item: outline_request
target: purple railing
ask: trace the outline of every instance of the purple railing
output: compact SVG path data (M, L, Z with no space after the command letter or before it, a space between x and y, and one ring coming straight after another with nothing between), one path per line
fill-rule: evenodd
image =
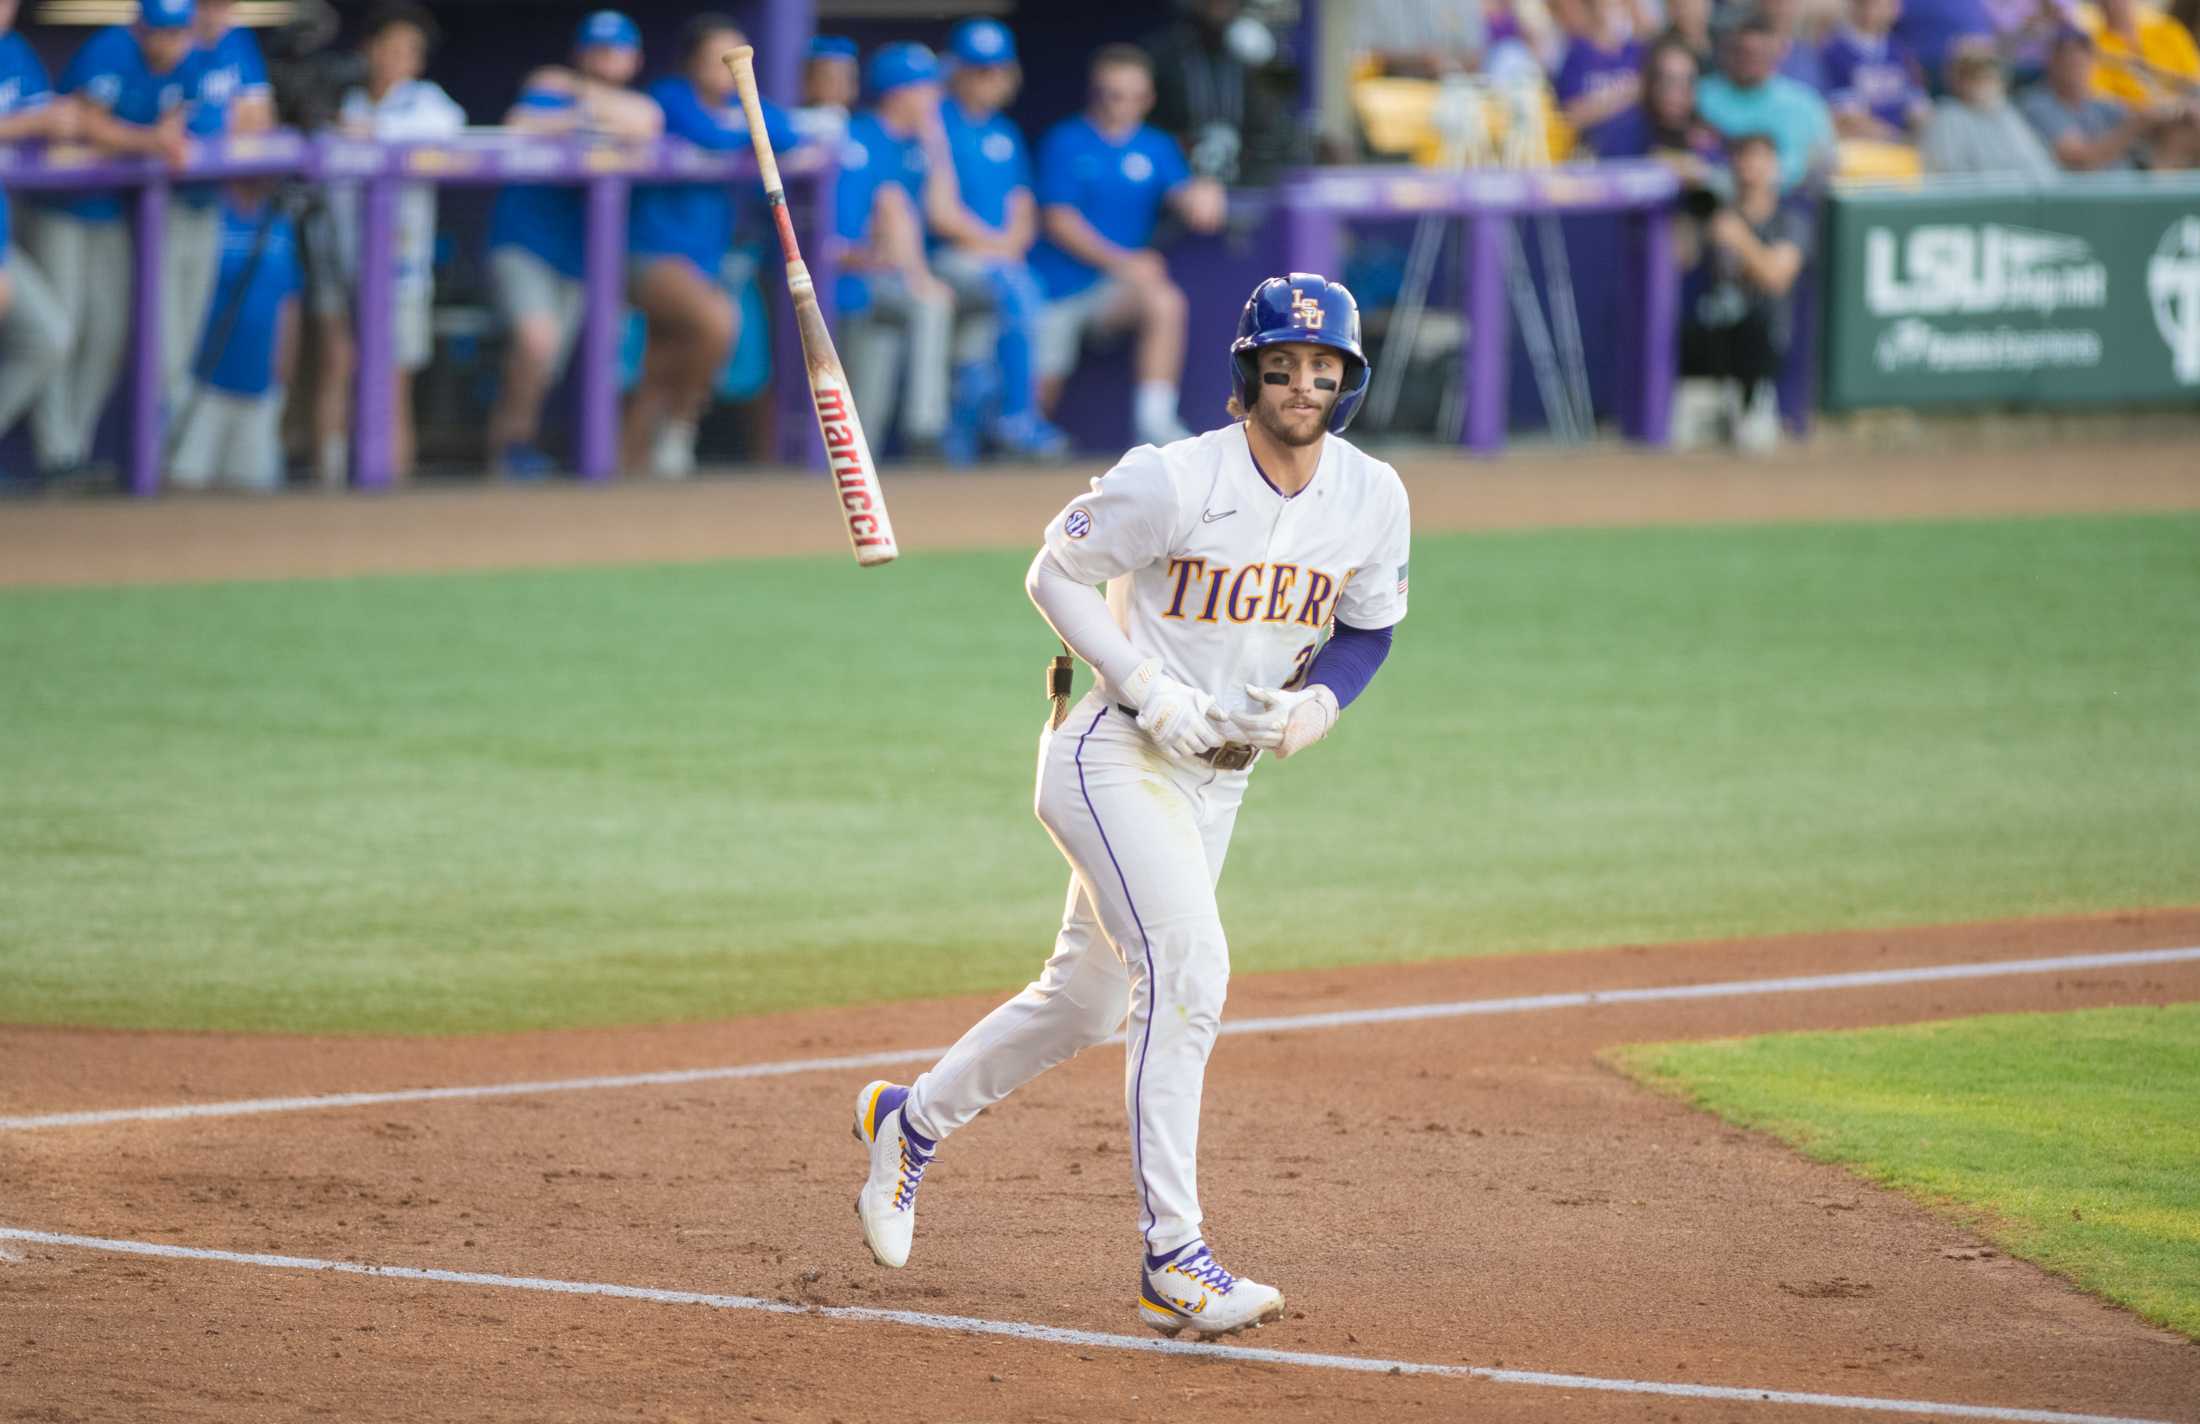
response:
M613 145L481 132L439 143L397 144L279 132L199 143L188 166L172 170L150 159L109 157L79 146L0 146L0 187L15 193L113 188L131 190L135 247L130 360L123 395L127 420L126 479L131 492L146 496L159 490L164 439L160 370L160 252L170 191L180 181L276 176L356 183L363 189L355 324L358 360L351 468L355 485L383 488L392 480L391 416L395 374L395 202L400 185L419 181L442 185L569 184L587 189L585 311L580 350L576 466L582 477L598 481L615 475L618 444L617 349L624 304L626 197L634 182L756 183L754 156L711 154L673 140L644 145ZM823 299L829 302L838 258L828 198L835 163L824 153L796 151L781 160L808 261ZM778 382L780 454L793 463L815 461L817 434L801 383ZM791 313L774 323L774 370L803 370Z

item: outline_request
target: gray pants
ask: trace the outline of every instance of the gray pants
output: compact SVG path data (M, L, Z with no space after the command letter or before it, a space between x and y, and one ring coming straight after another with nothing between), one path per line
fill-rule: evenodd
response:
M260 396L244 396L201 385L195 401L187 402L187 416L176 445L170 472L171 480L181 488L202 489L219 482L245 489L267 491L280 488L283 476L279 430L284 394L279 386Z
M38 393L33 408L33 431L41 463L49 468L81 465L88 458L97 424L118 375L128 329L132 282L130 233L124 222L91 222L49 208L37 214L28 234L31 253L47 280L73 341L53 379Z
M907 407L901 430L906 441L936 442L945 434L949 416L950 344L954 314L952 299L936 303L918 300L898 274L868 275L871 307L846 322L848 356L846 361L852 393L869 436L881 444L892 429L904 377L903 361L906 350Z
M162 251L162 395L171 414L180 410L189 389L193 361L203 339L218 275L221 233L219 207L196 208L172 201L167 210L167 225Z
M56 378L69 352L72 335L66 311L43 275L20 249L11 246L6 256L11 298L5 316L0 318L0 435L12 429L34 400Z

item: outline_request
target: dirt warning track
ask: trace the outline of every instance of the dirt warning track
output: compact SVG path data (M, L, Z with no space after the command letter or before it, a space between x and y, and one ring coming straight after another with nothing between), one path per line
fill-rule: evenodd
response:
M1613 1045L1646 1040L2200 998L2200 957L2028 975L1997 966L2050 956L2200 947L2200 910L1262 976L1234 984L1230 1018L1570 995L1563 1005L1226 1038L1211 1070L1202 1161L1211 1235L1227 1261L1286 1288L1292 1315L1246 1341L1288 1359L1132 1351L1133 1202L1123 1135L1120 1049L1100 1048L1048 1075L956 1137L928 1176L912 1266L888 1273L869 1262L849 1210L860 1168L845 1116L865 1072L816 1070L765 1078L0 1132L0 1226L239 1257L168 1256L0 1238L0 1403L24 1418L597 1417L1100 1419L1221 1407L1280 1418L1832 1419L1876 1400L1959 1406L1972 1418L2078 1415L2200 1422L2200 1348L1995 1251L1959 1224L1638 1087L1599 1059ZM447 1040L327 1040L0 1030L0 1115L815 1059L946 1042L986 1004L967 999L704 1025ZM1582 993L1948 966L1991 968L1975 978L1581 1004ZM1360 1373L1320 1357L1481 1370L1482 1374ZM393 1264L411 1274L362 1276L335 1264Z

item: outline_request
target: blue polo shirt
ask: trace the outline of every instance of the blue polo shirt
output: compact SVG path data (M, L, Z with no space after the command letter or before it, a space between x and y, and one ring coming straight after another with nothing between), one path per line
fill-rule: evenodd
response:
M515 247L527 251L564 276L580 281L585 271L585 190L571 185L514 185L501 189L492 210L488 248ZM569 112L579 108L577 94L536 87L523 90L515 107L545 115Z
M52 93L47 71L30 45L19 33L11 31L0 37L0 116L8 116L40 107L50 101Z
M193 50L173 70L157 75L150 68L130 26L113 26L95 33L80 47L65 70L57 91L65 95L81 95L86 102L95 103L120 120L143 126L151 126L178 106L197 102L207 60L205 51ZM87 221L110 222L122 220L122 204L116 191L56 195L51 205Z
M901 187L922 213L922 191L929 174L929 161L917 136L899 137L888 131L873 112L866 111L852 117L842 145L842 165L835 192L836 234L851 242L862 242L868 235L877 192L887 183Z
M705 183L636 185L629 209L629 252L636 257L682 256L714 281L731 246L736 210L731 184ZM715 152L746 151L751 145L744 113L737 99L714 108L705 104L689 79L675 75L659 79L645 91L663 110L666 135ZM785 154L801 143L783 108L762 98L767 134L776 152Z
M0 118L42 107L51 100L51 88L46 70L35 52L19 33L11 31L0 37ZM4 266L11 232L9 206L5 192L0 190L0 266Z
M273 387L273 358L283 305L295 297L303 286L295 231L289 219L278 214L270 220L258 264L252 267L251 257L266 208L244 211L225 201L222 206L220 262L217 283L194 369L207 385L233 395L255 397L264 395ZM217 324L232 309L236 315L221 352L211 350Z
M198 102L194 105L187 123L188 131L197 138L216 137L227 130L230 105L242 98L269 94L268 76L257 38L248 30L232 26L214 44L194 52L201 67ZM215 183L180 184L174 191L179 202L194 208L209 208L217 201L221 186Z
M1010 197L1015 191L1032 189L1032 173L1021 134L1014 123L999 111L981 119L972 119L951 95L943 101L940 114L963 205L979 220L998 230L1006 225Z
M1155 128L1141 127L1121 142L1110 141L1083 115L1062 122L1049 132L1038 153L1036 198L1041 206L1070 205L1104 237L1125 248L1143 248L1151 242L1167 194L1192 176L1175 141ZM1061 299L1083 292L1099 280L1100 272L1042 238L1033 249L1032 266L1050 298Z
M861 243L868 237L879 191L886 185L899 186L909 197L922 221L923 188L929 175L929 160L917 136L899 137L888 131L873 112L865 111L852 116L841 149L841 170L835 186L835 234L851 243ZM864 274L844 272L836 283L834 300L842 312L852 314L867 309L871 298Z

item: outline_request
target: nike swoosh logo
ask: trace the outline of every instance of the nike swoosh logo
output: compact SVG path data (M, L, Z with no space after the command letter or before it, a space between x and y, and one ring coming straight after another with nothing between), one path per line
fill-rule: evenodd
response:
M1212 523L1234 515L1237 511L1233 509L1219 513L1208 511L1203 512L1203 522Z

